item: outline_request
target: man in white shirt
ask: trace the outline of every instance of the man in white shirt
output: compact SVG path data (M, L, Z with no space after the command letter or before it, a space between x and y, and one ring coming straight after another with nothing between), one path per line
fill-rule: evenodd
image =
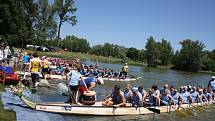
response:
M0 48L0 64L4 63L3 62L4 56L4 51L3 53L2 48Z

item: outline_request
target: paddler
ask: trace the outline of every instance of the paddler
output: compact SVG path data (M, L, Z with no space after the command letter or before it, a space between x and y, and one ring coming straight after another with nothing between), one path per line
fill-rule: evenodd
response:
M35 53L33 54L34 58L32 59L30 59L29 69L29 73L31 73L32 83L33 81L33 86L36 87L38 85L39 79L40 68L42 64L41 62L42 62L39 58L37 53Z
M183 99L183 103L188 104L192 103L192 99L191 94L187 91L188 87L187 86L183 86L182 90L183 88L183 91L179 94L181 94Z
M119 107L126 106L126 100L123 93L120 89L120 86L119 85L115 85L114 89L110 97L107 99L102 103L103 105L108 107L109 106Z
M126 97L126 102L129 103L131 102L132 94L133 94L131 89L131 85L128 83L125 89L124 94L125 99Z
M168 89L164 89L162 94L161 95L161 105L167 106L171 104L175 105L175 103L173 97L169 94L169 90Z
M143 103L143 98L141 93L139 92L138 87L132 87L132 90L133 94L131 99L132 99L131 103L132 101L132 106L136 107L144 105L143 104L142 101Z
M208 84L208 90L210 88L215 94L215 76L212 76L211 79Z
M191 93L192 101L193 103L200 102L201 102L200 99L201 101L199 94L199 92L198 92L196 87L194 86L192 89Z
M203 89L203 94L204 94L208 101L208 103L213 99L211 94L209 93L208 92L206 88Z
M175 105L180 105L177 107L180 107L181 103L182 105L183 100L182 96L179 94L177 89L175 87L172 95L172 97L175 103Z
M102 78L101 77L97 78L93 77L88 77L86 78L81 80L79 84L79 92L80 90L79 102L82 102L83 100L84 92L90 91L94 90L93 89L96 85L97 84L102 85L100 84L104 84L104 82Z
M150 100L151 106L160 106L160 91L158 89L157 85L152 85L152 88L150 89L152 89L150 93Z

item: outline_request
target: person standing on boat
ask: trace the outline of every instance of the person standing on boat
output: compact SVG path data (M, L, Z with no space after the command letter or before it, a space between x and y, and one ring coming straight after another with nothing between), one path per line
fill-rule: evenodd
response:
M68 84L70 88L71 93L69 98L67 102L70 102L74 104L77 104L77 100L76 97L79 86L78 86L80 78L82 78L81 75L80 71L80 67L77 67L77 70L72 70L66 75L69 77L67 81L68 81Z
M122 69L122 70L121 74L122 73L121 77L125 78L127 77L128 69L128 65L129 64L125 63ZM123 76L124 76L125 77L123 77Z
M208 84L208 88L210 88L215 94L215 76L212 76L212 77Z
M83 96L84 92L90 91L94 90L93 89L96 85L97 84L102 85L100 84L104 84L104 82L102 78L101 77L97 78L93 77L88 77L84 79L82 79L79 83L79 90L80 94L79 98L79 102L82 102L83 98L84 94Z
M123 93L120 89L120 86L119 85L115 85L114 89L110 97L103 102L102 104L105 106L109 107L110 106L119 107L126 106L126 100Z
M38 85L39 79L40 68L42 64L41 62L42 62L39 58L37 53L35 53L33 54L34 58L30 60L29 69L29 73L31 73L31 76L34 87L36 87Z

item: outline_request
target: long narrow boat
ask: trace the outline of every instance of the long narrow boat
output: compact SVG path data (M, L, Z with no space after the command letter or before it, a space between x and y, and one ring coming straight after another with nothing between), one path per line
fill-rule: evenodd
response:
M57 79L62 80L66 78L66 76L58 75L53 75L47 74L47 77L53 79ZM26 76L30 76L31 74L29 72L17 71L16 70L16 74L23 76L26 75ZM42 78L43 77L41 73L39 73L39 77Z
M177 107L176 105L176 108L171 108L174 106L170 106L152 107L133 107L129 106L125 107L106 107L102 106L101 102L96 102L95 105L90 106L86 105L73 105L66 103L55 103L57 102L50 103L52 102L44 103L36 103L32 101L31 101L24 96L22 96L21 99L26 105L34 110L42 111L47 112L64 114L77 115L93 115L110 116L129 115L143 115L155 113L166 113L172 111L176 111ZM178 110L183 109L190 108L189 104L182 104L180 109ZM192 105L194 106L201 105L196 103Z
M103 78L104 80L111 81L117 81L124 82L135 81L141 79L141 77L133 78L129 77L124 79L122 78Z

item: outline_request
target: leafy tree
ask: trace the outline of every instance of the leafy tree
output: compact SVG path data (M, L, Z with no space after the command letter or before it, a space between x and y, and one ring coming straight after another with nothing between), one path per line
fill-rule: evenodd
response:
M133 60L137 61L139 56L139 50L136 49L136 48L130 47L132 48L129 48L126 54L127 57Z
M41 42L39 45L42 45L43 42L43 41L49 38L50 39L54 38L54 36L57 31L57 24L55 20L54 19L54 15L53 6L49 4L48 0L38 0L37 3L38 8L37 15L34 27L36 35L37 35L36 38L38 40Z
M178 54L175 61L174 66L176 69L188 71L197 71L201 68L202 56L204 47L205 47L203 43L198 41L193 41L189 39L185 40L179 43L182 45L182 48Z
M2 35L2 38L7 41L14 46L24 47L25 44L31 43L31 39L34 35L33 26L37 9L36 10L37 7L34 0L17 0L19 1L11 0L1 0L0 3L0 19L1 17L0 24L1 22L0 27L1 30L0 35ZM14 40L9 40L12 39Z
M80 39L74 36L66 36L66 38L62 40L62 48L67 48L71 51L75 52L88 53L90 49L88 41L85 39Z
M145 54L147 62L147 66L152 67L156 67L157 65L158 57L159 55L158 44L157 44L152 36L150 36L147 40L146 46L145 47L146 49Z
M159 54L159 58L161 62L161 65L168 66L166 65L170 64L173 54L173 52L170 42L166 41L168 40L163 39L161 40L163 41L158 43Z
M56 0L54 1L55 9L55 10L59 18L58 33L57 37L59 41L60 37L60 35L61 27L64 22L68 22L68 23L72 24L72 26L76 25L77 22L76 17L74 14L77 10L77 9L74 4L74 0Z

